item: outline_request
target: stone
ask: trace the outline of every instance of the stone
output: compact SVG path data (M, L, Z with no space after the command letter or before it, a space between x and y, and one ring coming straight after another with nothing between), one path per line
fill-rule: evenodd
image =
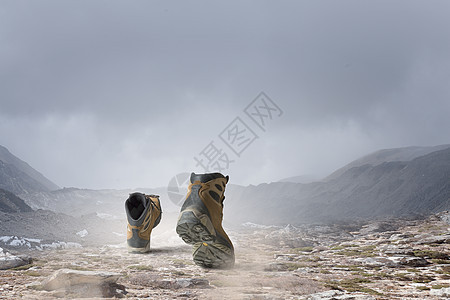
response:
M298 257L297 256L296 254L274 254L274 258L277 260L293 261L293 260Z
M366 266L375 267L380 267L384 266L389 267L396 267L400 266L399 259L400 261L400 257L368 257L366 258L356 258L354 261Z
M450 297L450 287L446 288L436 289L431 289L430 292L431 295L441 297L446 297L446 298Z
M180 288L189 288L208 287L210 286L209 282L207 279L199 278L179 278L181 279L176 279L176 286Z
M378 248L383 251L386 255L392 256L397 255L406 255L413 256L414 254L414 250L408 247L406 248L401 248L395 247L392 245L386 245Z
M413 235L412 234L402 233L394 233L396 234L392 234L389 238L389 240L394 241L402 240L405 239L413 237Z
M432 236L426 237L414 243L414 244L418 245L427 244L449 244L450 242L450 234L443 234L445 235Z
M288 265L287 265L283 263L271 263L263 269L265 270L263 271L284 271L288 270Z
M440 213L439 212L438 216L440 219L441 220L446 223L450 225L450 212L448 211L444 211Z
M351 293L346 293L341 291L335 290L328 290L330 291L321 292L304 296L299 299L306 300L376 300L376 298L372 296L368 295Z
M14 268L30 264L32 263L32 258L26 255L14 255L5 250L1 248L0 249L0 270L5 270Z
M161 279L161 277L155 274L139 274L141 275L131 277L130 281L135 285L147 286L148 287L163 289L175 290L187 288L210 288L210 284L208 280L204 278L187 278Z
M402 265L404 265L412 267L422 267L428 265L429 263L428 261L421 257L407 256L400 258L399 263Z
M376 222L363 226L363 228L359 231L360 235L365 235L369 234L385 232L390 231L396 231L398 228L398 226L394 224L387 222Z
M421 257L409 256L392 256L388 257L378 257L356 258L354 261L366 266L379 267L385 266L388 267L395 267L404 266L417 267L421 267L429 265L428 261Z
M302 299L306 300L310 300L329 299L333 299L333 297L335 297L339 295L343 295L344 293L344 292L336 290L331 290L323 292L308 295L303 297Z
M120 276L120 273L97 271L83 271L68 269L60 269L47 278L42 284L42 289L49 291L57 291L65 295L75 295L78 297L121 297L126 293L124 287L119 285L116 283Z

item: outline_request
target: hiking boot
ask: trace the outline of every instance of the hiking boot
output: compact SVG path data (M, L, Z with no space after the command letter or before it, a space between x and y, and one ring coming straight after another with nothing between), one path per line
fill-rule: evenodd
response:
M226 184L230 178L219 173L199 174L191 173L190 182L187 195L179 216L176 229L177 234L187 243L193 245L193 256L194 262L198 265L211 268L230 267L234 265L234 249L231 241L222 227L224 193Z
M158 225L161 219L162 212L158 195L147 195L137 192L129 194L129 198L125 201L125 208L128 222L127 229L127 243L129 252L136 253L145 253L150 251L150 237L152 229Z

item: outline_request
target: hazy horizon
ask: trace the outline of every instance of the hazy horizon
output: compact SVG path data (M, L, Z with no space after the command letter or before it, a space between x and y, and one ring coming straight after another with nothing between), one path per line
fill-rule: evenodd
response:
M0 5L0 144L60 186L98 189L109 188L164 187L177 173L205 171L196 160L213 155L216 163L228 159L229 167L221 171L230 175L231 183L244 185L275 181L298 175L325 176L355 159L381 149L411 146L431 146L450 143L448 131L450 127L450 25L448 1L379 1L375 2L343 1L304 2L300 1L194 2L109 1L108 5L99 1L3 1ZM250 104L262 92L266 93L265 103L258 97L259 116ZM211 163L210 172L218 168Z

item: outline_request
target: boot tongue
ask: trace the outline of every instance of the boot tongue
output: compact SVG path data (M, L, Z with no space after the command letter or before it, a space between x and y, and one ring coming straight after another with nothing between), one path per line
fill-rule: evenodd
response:
M196 174L193 172L191 173L190 182L193 183L196 181L199 181L203 183L205 183L211 180L219 178L225 178L225 176L220 173L210 173L200 174Z

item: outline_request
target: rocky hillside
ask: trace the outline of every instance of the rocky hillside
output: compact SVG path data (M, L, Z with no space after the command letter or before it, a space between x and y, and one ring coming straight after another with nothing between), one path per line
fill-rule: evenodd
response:
M421 156L423 156L433 152L450 148L449 144L442 145L427 147L418 147L416 146L399 148L387 149L380 150L370 154L362 157L356 160L337 170L324 179L324 181L328 181L337 178L350 169L366 165L375 166L379 165L386 162L402 161L403 162L412 160Z
M298 224L316 222L332 222L349 219L424 215L450 209L450 147L446 145L433 147L412 147L379 151L353 162L332 174L323 181L305 184L293 182L278 182L245 187L233 185L232 173L230 185L226 189L225 214L228 224L240 224L248 221L263 224ZM90 190L71 188L67 188L55 191L38 191L19 195L32 209L46 209L79 217L86 214L96 214L103 218L124 218L123 202L133 190ZM142 192L160 194L164 211L176 212L180 210L168 198L167 187L152 189L137 189Z
M375 218L390 216L411 216L432 213L450 209L450 148L430 152L425 155L414 157L418 153L423 153L429 151L412 151L416 154L411 155L411 148L406 148L406 153L414 159L407 161L389 161L391 159L402 157L398 150L392 151L390 155L378 156L379 160L372 164L365 164L351 163L352 167L344 167L339 173L329 177L326 181L307 184L285 183L279 182L246 187L232 186L227 190L226 211L233 217L235 222L243 222L247 221L266 224L282 224L291 223L296 224L310 222L332 222L344 219ZM388 161L382 162L382 157Z
M32 211L31 207L30 207L20 198L8 191L1 189L0 190L0 212L7 213L29 212Z
M30 166L29 165L12 154L4 147L0 145L0 188L7 190L17 195L26 194L41 191L49 191L59 189L59 187Z

